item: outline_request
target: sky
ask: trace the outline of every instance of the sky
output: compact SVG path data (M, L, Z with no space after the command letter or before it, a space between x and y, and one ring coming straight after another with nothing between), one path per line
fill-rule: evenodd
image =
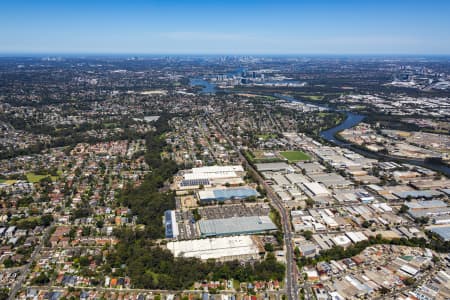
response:
M300 0L293 1L239 0L216 1L196 0L165 0L161 1L145 0L0 0L0 53L16 54L46 53L91 54L380 54L428 54L433 55L450 54L450 0Z

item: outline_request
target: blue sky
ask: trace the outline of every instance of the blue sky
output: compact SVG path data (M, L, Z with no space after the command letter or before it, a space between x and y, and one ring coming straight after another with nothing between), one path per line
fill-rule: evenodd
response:
M108 0L0 0L0 53L76 53L205 54L450 54L450 1L446 0L357 0L307 0L287 1L243 0L213 1L193 0L177 1L173 0L155 1L124 0L120 1Z

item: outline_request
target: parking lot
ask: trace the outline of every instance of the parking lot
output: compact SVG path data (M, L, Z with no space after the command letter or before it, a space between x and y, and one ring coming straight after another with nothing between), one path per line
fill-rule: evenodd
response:
M255 216L263 216L268 215L270 211L270 207L268 205L260 204L239 204L235 205L225 205L209 207L205 207L198 210L203 220L204 219L220 219L236 217Z
M235 217L258 216L267 216L270 211L270 207L266 204L233 204L229 205L225 205L202 207L198 209L200 215L203 220L212 219L223 219ZM200 233L194 220L194 214L190 211L177 211L176 216L179 232L178 239L180 240L195 239L200 237Z
M191 211L179 211L181 212L176 212L176 218L179 230L179 234L178 238L179 240L194 239L199 237L200 235L194 222L194 217Z

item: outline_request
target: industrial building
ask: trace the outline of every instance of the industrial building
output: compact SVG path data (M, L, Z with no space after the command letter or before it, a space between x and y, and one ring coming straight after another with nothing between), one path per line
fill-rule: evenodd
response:
M248 198L253 196L254 197L259 196L259 193L255 189L248 187L241 187L237 188L229 188L215 189L203 190L198 192L198 197L201 203L219 202L223 202L227 200L238 200Z
M209 187L213 185L223 185L228 184L234 186L244 183L242 177L244 170L241 165L232 165L228 166L210 166L195 168L193 168L190 170L183 171L181 180L178 184L178 189L197 189L201 187Z
M202 236L206 237L213 236L240 235L238 234L252 234L275 230L278 229L277 228L268 216L252 216L248 217L235 217L223 219L201 220L198 222L200 230Z
M298 247L301 255L305 257L314 257L317 253L317 247L315 244L311 243L301 243Z
M166 238L176 238L179 234L178 225L176 221L175 211L173 210L167 210L164 215L165 229L165 234Z
M428 199L432 199L436 197L439 197L444 195L444 193L436 190L422 190L420 191L412 191L394 192L393 194L399 198L402 199L409 199L407 198L417 199L421 198Z
M445 201L437 200L433 200L429 201L417 201L405 202L405 205L411 210L416 210L429 209L440 208L440 209L448 207L447 203L443 202Z
M368 240L368 238L361 232L346 232L345 235L354 243L362 242L363 241Z
M317 174L311 174L307 175L312 179L312 181L318 182L322 184L328 188L344 188L352 186L353 184L352 182L346 179L340 175L335 173L319 173Z
M292 172L296 171L293 168L286 163L284 162L277 162L273 163L259 163L255 164L256 168L259 172L276 171L281 171Z
M415 201L405 202L405 205L409 208L408 213L411 217L415 218L415 219L423 217L428 217L432 219L433 223L438 224L446 224L450 223L450 207L444 201L440 200L431 200L429 201Z
M441 237L444 241L450 241L450 225L446 225L448 226L443 226L427 228L432 232L435 233Z
M214 259L223 261L237 259L241 260L250 259L258 259L260 255L264 250L259 246L254 237L247 235L241 236L222 237L214 238L210 238L197 240L175 241L167 243L167 248L177 257L195 257L203 260Z
M326 196L330 195L330 193L324 186L317 182L305 183L307 182L303 183L303 184L306 189L306 190L304 191L313 196Z

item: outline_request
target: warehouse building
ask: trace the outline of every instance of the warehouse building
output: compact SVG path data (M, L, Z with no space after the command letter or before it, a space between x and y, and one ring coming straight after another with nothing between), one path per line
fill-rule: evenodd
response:
M245 199L251 197L256 197L260 195L255 189L248 187L240 187L238 188L229 188L217 189L203 190L198 192L198 197L201 203L222 202L229 200L238 200Z
M420 191L410 191L394 192L393 194L399 198L402 199L409 199L407 198L417 199L421 198L428 199L432 199L436 197L439 197L445 195L441 192L436 190L422 190Z
M261 163L255 164L257 170L261 172L265 172L272 171L272 172L277 171L294 172L295 170L285 162L278 162L274 163Z
M192 168L192 173L195 174L214 174L230 172L244 172L244 168L240 165L236 165L222 166L215 165L217 166L209 166L194 168Z
M302 185L306 188L305 191L306 193L311 195L312 196L326 196L330 195L330 193L324 186L317 182L306 183L306 182Z
M450 241L450 225L446 225L448 226L432 227L428 228L430 231L436 234L441 237L444 241Z
M229 166L209 166L205 167L193 168L190 170L186 170L182 172L182 178L178 185L178 189L197 189L201 187L208 187L214 185L223 185L228 184L233 186L237 186L244 183L242 177L244 173L244 168L240 165L231 165Z
M433 209L442 209L448 207L447 203L443 201L439 200L433 200L429 201L417 201L405 202L405 204L410 210L414 210Z
M164 215L165 229L165 234L166 238L175 238L179 235L178 225L176 221L175 211L173 210L167 210Z
M352 244L351 240L347 237L343 235L338 235L334 237L333 236L332 240L335 245L338 246L345 248L351 245Z
M307 175L312 179L312 181L318 182L322 184L328 188L344 188L352 186L353 184L352 182L346 179L340 175L335 173L319 173L317 174L311 174Z
M203 219L198 222L200 230L202 236L206 237L215 236L237 235L244 234L253 234L276 230L277 228L268 216L251 216L249 217L235 217L223 219L219 219L203 220Z
M317 247L315 244L311 243L302 243L298 246L301 256L308 257L314 257L317 253Z
M346 232L345 235L354 243L362 242L363 241L368 240L368 238L361 232Z
M404 204L409 208L408 213L410 216L416 219L423 217L428 217L432 219L433 223L437 224L441 224L450 223L450 207L444 201L440 200L432 200L428 201L415 201L405 202Z
M167 243L167 248L177 257L195 257L203 260L214 259L222 261L238 259L240 260L255 259L259 259L260 255L258 254L264 251L261 246L260 248L254 238L248 235L242 236L234 236L228 237L210 238L197 240L175 241Z

